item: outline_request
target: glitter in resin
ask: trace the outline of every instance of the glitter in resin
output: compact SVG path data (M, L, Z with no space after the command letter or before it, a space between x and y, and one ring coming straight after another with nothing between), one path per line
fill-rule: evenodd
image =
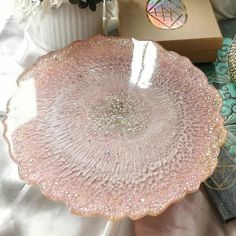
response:
M88 216L99 215L116 220L126 217L137 219L146 215L158 215L172 203L183 197L186 193L196 191L201 183L212 174L216 166L220 145L224 142L226 134L220 114L221 99L216 90L208 84L205 75L191 64L189 60L174 53L166 51L156 43L129 39L98 36L86 41L78 41L61 50L42 57L30 68L23 73L18 80L19 89L9 103L8 116L4 121L7 131L5 135L9 143L12 157L19 166L21 178L30 184L37 184L41 190L48 198L65 202L73 214Z
M163 29L176 29L181 27L186 23L187 19L187 13L186 8L182 0L149 0L147 4L146 10L147 12L147 16L151 23L158 28Z
M103 99L96 102L94 108L92 105L91 115L90 113L91 121L96 125L94 130L104 131L106 134L111 133L109 134L125 135L123 134L133 135L140 131L146 127L148 122L148 113L144 110L146 110L144 105L140 99L134 97L124 93L119 93L115 95L113 94L105 96Z

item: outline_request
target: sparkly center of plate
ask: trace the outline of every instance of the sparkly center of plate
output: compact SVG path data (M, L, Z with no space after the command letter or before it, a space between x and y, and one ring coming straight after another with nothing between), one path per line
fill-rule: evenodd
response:
M92 108L89 116L90 119L99 131L105 131L106 134L119 134L117 135L131 134L129 135L135 134L140 131L147 127L148 114L142 100L134 96L131 96L127 94L120 93L115 95L107 95L103 98L98 100Z

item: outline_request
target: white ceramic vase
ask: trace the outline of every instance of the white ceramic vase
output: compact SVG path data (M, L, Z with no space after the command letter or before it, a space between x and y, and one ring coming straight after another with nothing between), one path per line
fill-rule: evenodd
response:
M64 47L72 42L76 40L82 40L87 39L92 36L99 34L103 34L103 3L97 4L97 10L94 12L88 8L84 9L81 9L75 5L68 3L64 3L58 8L52 8L46 11L41 10L39 9L29 20L27 29L28 33L32 40L48 51L52 51L60 49Z

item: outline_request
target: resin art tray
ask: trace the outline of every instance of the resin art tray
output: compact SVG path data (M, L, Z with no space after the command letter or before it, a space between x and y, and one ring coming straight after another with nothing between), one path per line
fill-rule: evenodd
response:
M220 96L215 88L208 84L206 76L186 58L165 50L156 43L149 41L140 41L125 38L96 36L88 40L75 42L60 51L52 52L42 57L19 77L17 91L8 103L8 116L4 119L5 129L5 137L9 145L10 154L19 167L20 177L29 184L36 184L45 196L52 200L64 202L73 214L85 216L102 216L113 221L126 217L136 220L146 215L158 215L171 204L182 198L188 193L197 191L201 183L211 175L217 166L217 157L226 137L223 119L220 114L222 103Z

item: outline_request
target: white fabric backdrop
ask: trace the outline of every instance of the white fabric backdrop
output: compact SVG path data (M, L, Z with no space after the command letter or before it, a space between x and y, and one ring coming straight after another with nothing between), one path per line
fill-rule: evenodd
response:
M236 18L236 0L211 0L211 2L213 6L216 16L218 20L234 18Z

